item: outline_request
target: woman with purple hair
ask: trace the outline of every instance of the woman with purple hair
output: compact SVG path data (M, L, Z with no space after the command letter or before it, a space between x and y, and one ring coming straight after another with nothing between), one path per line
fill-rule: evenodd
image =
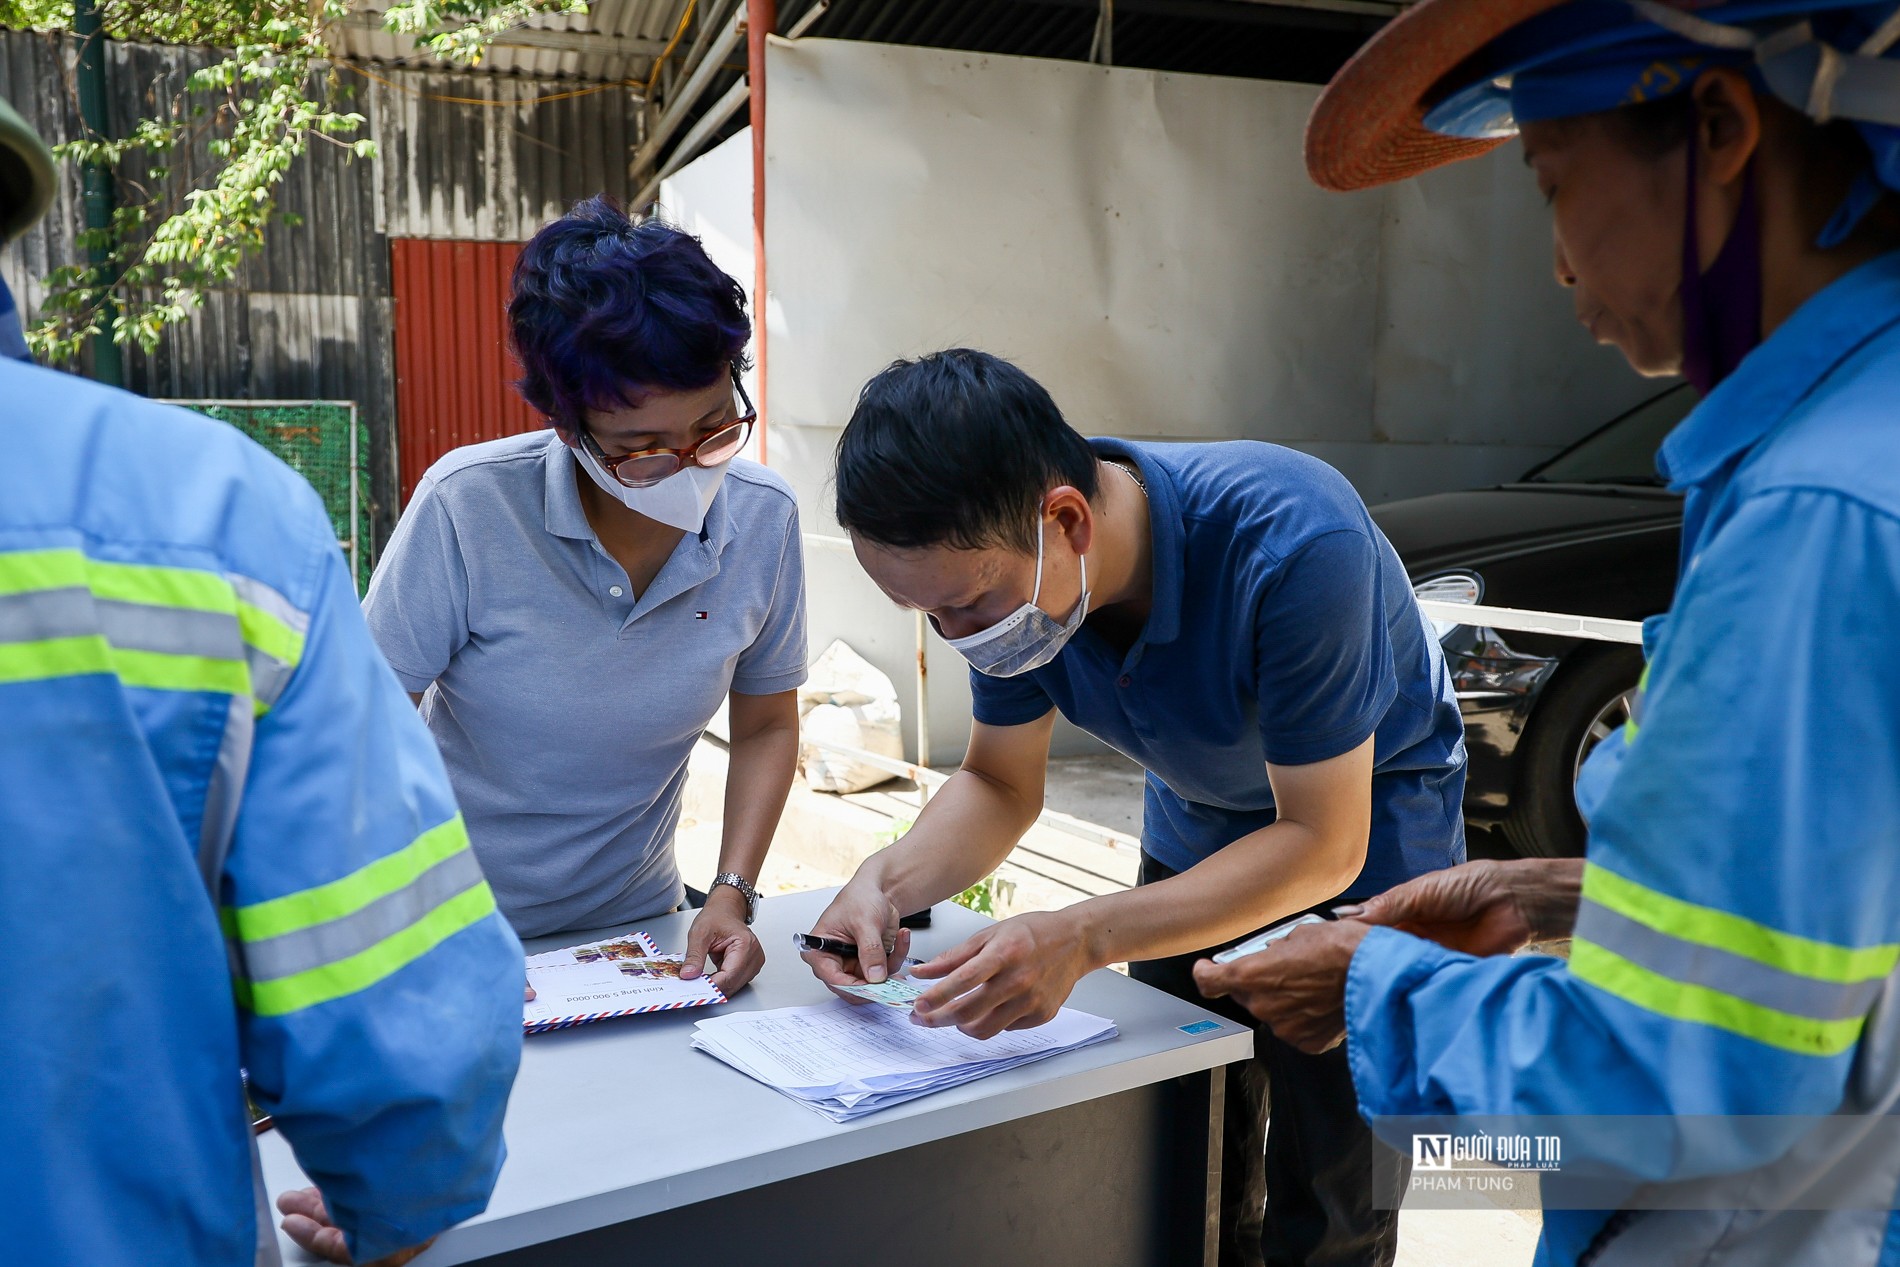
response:
M546 417L551 429L455 449L419 482L364 600L371 630L437 739L478 855L503 910L523 938L625 923L676 909L685 895L672 850L691 750L722 704L730 704L730 762L719 870L689 936L684 977L707 971L728 994L756 976L765 956L749 925L757 908L756 880L796 768L796 691L806 673L803 579L796 499L781 478L741 457L756 416L740 382L750 328L742 287L713 264L696 238L660 221L632 222L610 198L595 197L541 229L519 256L508 310L522 396Z

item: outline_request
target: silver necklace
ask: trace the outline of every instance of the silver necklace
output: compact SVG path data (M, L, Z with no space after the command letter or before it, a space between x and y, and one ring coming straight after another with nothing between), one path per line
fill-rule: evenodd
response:
M1129 476L1136 483L1145 500L1149 494L1145 483L1137 469L1118 460L1114 460L1110 463Z

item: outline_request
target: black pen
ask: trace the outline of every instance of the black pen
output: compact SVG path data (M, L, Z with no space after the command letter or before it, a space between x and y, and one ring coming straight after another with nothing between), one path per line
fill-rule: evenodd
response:
M802 951L812 951L833 954L846 958L857 958L859 953L857 944L815 934L801 933L794 933L793 938L795 946ZM895 949L894 945L885 945L885 951L887 955Z
M793 938L795 946L802 951L813 951L838 955L845 958L857 958L859 949L855 943L843 941L815 934L801 933L794 933Z

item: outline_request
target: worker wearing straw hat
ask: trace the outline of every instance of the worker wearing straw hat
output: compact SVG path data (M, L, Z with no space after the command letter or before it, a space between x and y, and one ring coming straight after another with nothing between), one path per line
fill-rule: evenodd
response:
M1636 722L1592 756L1579 789L1591 830L1586 860L1472 864L1424 876L1233 965L1198 964L1203 990L1236 998L1302 1050L1346 1041L1360 1107L1384 1139L1437 1165L1448 1142L1514 1132L1542 1140L1543 1263L1900 1263L1900 1003L1893 984L1900 943L1900 375L1900 5L1778 0L1660 4L1640 0L1425 0L1374 38L1322 94L1306 135L1308 169L1320 185L1342 191L1384 183L1493 148L1514 132L1554 218L1556 270L1585 326L1645 374L1684 373L1705 398L1661 447L1662 473L1686 496L1680 583L1673 611L1645 628L1649 662ZM1530 940L1568 937L1570 958L1507 955Z

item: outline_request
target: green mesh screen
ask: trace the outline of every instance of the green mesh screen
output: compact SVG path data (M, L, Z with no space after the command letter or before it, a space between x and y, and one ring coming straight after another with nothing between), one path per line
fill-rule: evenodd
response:
M349 402L217 402L182 400L174 402L234 425L286 463L316 489L329 512L339 544L348 557L352 541L356 543L356 584L359 595L368 583L368 487L363 465L365 446L359 435L354 446L356 457L352 459L352 430L355 425L355 407ZM358 495L352 500L353 483Z

